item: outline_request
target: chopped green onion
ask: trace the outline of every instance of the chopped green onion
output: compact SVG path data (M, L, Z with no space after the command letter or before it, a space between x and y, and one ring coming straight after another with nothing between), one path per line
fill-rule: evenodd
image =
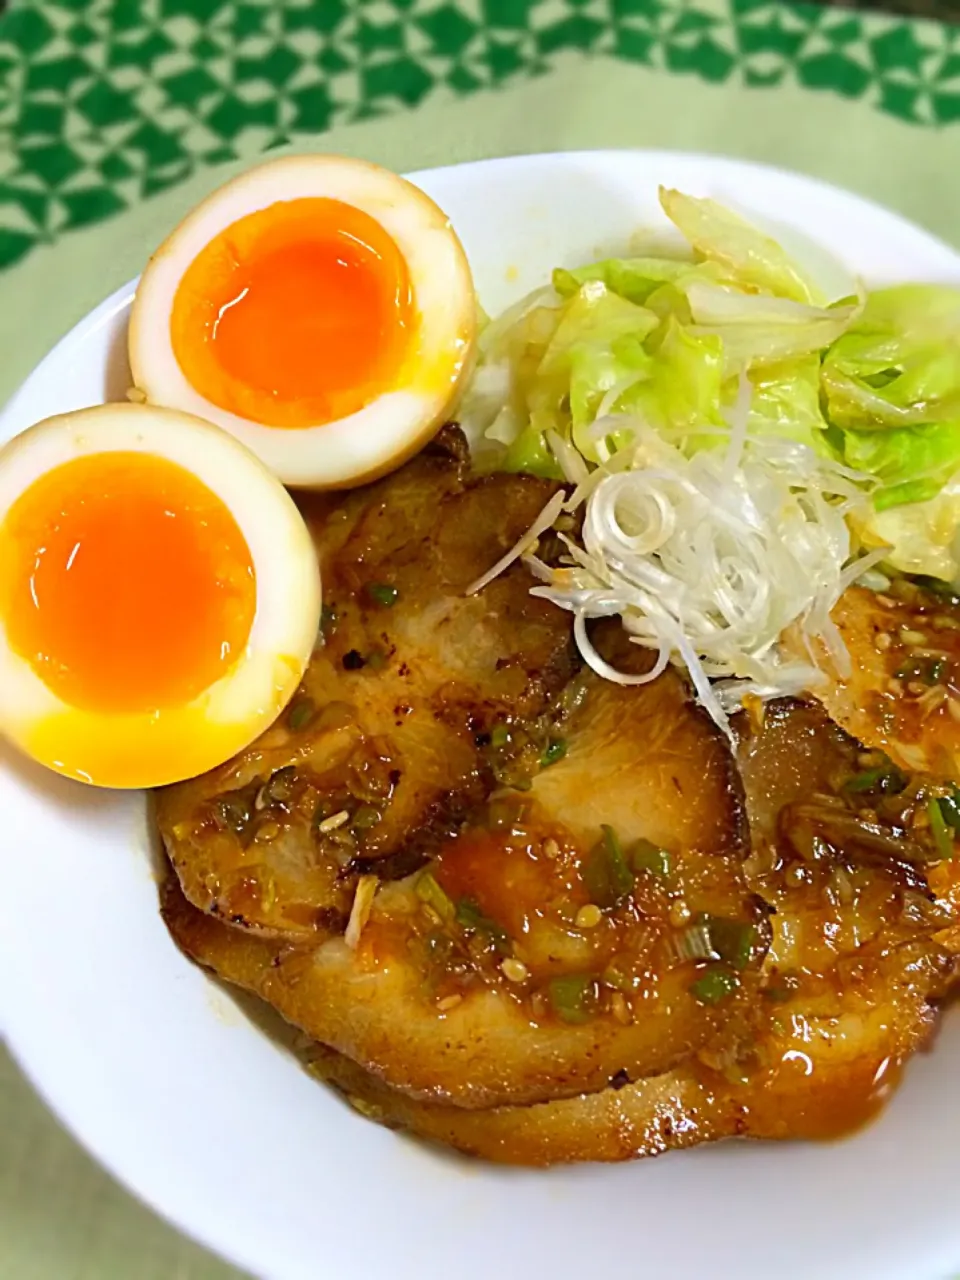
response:
M721 965L709 967L697 980L692 983L689 989L691 993L700 1003L713 1005L718 1004L731 996L739 988L740 980L736 973Z
M943 656L934 659L918 658L908 659L903 662L895 669L894 674L897 678L906 679L921 680L931 685L939 684L947 670L947 661Z
M580 1024L589 1020L594 1010L596 995L594 980L588 975L573 974L553 979L549 984L549 998L552 1009L562 1021L573 1024Z
M457 922L466 928L473 929L480 928L485 919L479 907L474 900L467 898L461 898L456 905L455 914Z
M379 823L382 816L380 811L372 805L363 804L354 813L351 824L354 829L362 831L368 830Z
M927 803L927 811L930 821L931 830L938 855L943 859L951 859L954 855L954 847L953 834L945 819L939 800L931 796Z
M903 791L907 783L905 775L893 765L888 764L853 775L845 780L841 789L848 793L863 793L877 791L887 794L895 794Z
M494 921L482 913L479 906L473 899L464 897L458 900L455 909L455 919L464 929L485 933L490 937L498 951L509 950L509 937L506 931Z
M378 604L387 608L391 607L396 603L399 596L398 588L390 584L380 583L368 584L367 591L371 598Z
M443 921L450 923L455 917L455 910L453 902L441 887L433 875L425 870L418 878L415 888L417 895L423 902L431 907Z
M754 925L731 919L718 917L706 917L705 921L712 946L718 957L736 970L741 970L745 968L750 959L755 939Z
M252 817L251 806L246 795L240 791L227 793L216 799L213 805L213 814L218 826L224 826L238 836L243 835Z
M675 936L674 949L681 962L712 960L719 960L721 956L712 943L710 931L706 923L701 922L688 927Z
M592 902L603 908L614 908L632 891L634 884L634 874L628 865L615 832L609 825L602 825L603 836L586 857L582 865L582 876Z
M500 748L508 744L511 736L508 726L504 724L497 724L492 729L490 735L491 745L496 748Z
M560 709L564 717L568 717L582 705L588 693L590 686L586 677L581 673L572 680L566 687L560 697L559 703Z
M669 877L671 870L671 858L669 852L665 849L657 846L647 839L639 839L632 846L630 852L630 861L634 869L638 872L648 872L665 879Z
M565 757L567 753L567 742L563 739L555 739L550 741L543 753L540 763L542 767L548 767L556 763Z
M282 801L290 798L296 781L297 773L296 766L288 765L281 768L273 773L261 790L262 802L258 796L257 807L265 802Z
M624 992L633 991L639 982L629 971L622 969L615 960L605 968L601 976L601 980L607 987Z
M946 823L956 831L960 830L960 791L954 786L950 795L939 798L939 808Z
M317 708L312 699L308 697L299 697L292 702L288 711L287 719L289 727L294 731L298 731L306 727L314 718Z
M960 596L949 583L943 580L918 574L915 578L916 584L943 602L954 605L960 605Z
M884 775L885 769L881 767L869 770L853 775L845 780L842 785L843 790L855 793L871 791Z

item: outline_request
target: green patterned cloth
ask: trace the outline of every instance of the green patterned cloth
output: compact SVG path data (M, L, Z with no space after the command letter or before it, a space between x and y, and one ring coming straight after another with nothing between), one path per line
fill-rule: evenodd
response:
M746 0L14 0L0 28L0 395L8 394L56 339L110 290L137 272L166 230L223 177L269 147L324 147L365 156L402 169L513 152L604 146L674 147L730 154L797 168L871 195L958 243L960 236L960 29L833 9ZM0 1276L5 1280L225 1280L236 1273L177 1236L101 1173L45 1111L9 1061L0 1056Z
M104 219L208 166L349 123L546 74L577 51L708 83L771 89L786 84L866 102L897 119L927 127L960 123L960 28L758 0L375 0L357 3L339 0L17 0L0 27L0 120L11 135L0 187L0 264L9 264L67 231Z

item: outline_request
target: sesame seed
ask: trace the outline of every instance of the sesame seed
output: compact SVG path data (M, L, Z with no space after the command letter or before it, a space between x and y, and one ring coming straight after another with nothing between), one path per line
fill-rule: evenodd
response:
M560 853L560 847L557 841L552 838L548 838L543 841L542 850L545 856L550 859L556 859Z
M326 834L336 830L346 824L349 820L350 815L347 810L342 810L337 813L325 819L319 824L318 829L319 833Z
M575 922L577 928L584 929L590 929L596 927L600 922L602 918L602 913L600 908L595 904L590 903L580 908L576 915Z
M501 970L506 978L510 981L516 983L521 983L525 981L529 975L527 967L520 961L513 958L506 958L500 965Z
M913 696L920 696L926 692L928 687L919 681L911 680L906 685L907 692Z
M805 879L805 872L803 867L797 863L789 867L785 873L785 877L788 883L794 886L797 886L803 883Z
M960 630L960 620L949 615L937 615L933 620L933 627L937 630Z
M611 998L611 1011L615 1019L622 1025L629 1025L633 1020L632 1013L628 1006L623 994L619 992L614 992Z
M678 899L670 904L668 914L669 923L675 927L680 927L689 923L692 916L690 909L684 900Z
M926 643L927 636L923 632L907 628L900 628L899 635L903 643L911 646L922 645Z
M877 603L886 608L893 608L895 605L895 601L890 597L886 595L878 593L876 597Z
M892 644L892 638L890 634L886 632L880 632L876 635L875 642L875 646L878 651L884 652L890 648Z
M887 683L887 692L894 696L898 697L903 693L903 687L901 681L896 678L890 678Z
M437 1009L442 1012L446 1012L457 1006L462 1000L462 996L458 994L452 994L437 1001Z

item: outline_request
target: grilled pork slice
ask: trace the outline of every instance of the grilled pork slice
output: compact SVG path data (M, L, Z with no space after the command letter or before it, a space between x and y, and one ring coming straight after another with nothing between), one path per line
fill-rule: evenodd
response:
M769 705L761 730L743 728L738 756L751 820L753 852L748 868L751 887L773 908L771 945L763 968L768 997L782 1002L779 1019L797 1009L842 1056L839 1042L848 1034L856 1044L860 1023L869 1042L875 1024L881 1056L899 1062L924 1039L934 1019L930 1003L941 996L956 977L960 943L960 867L949 857L929 819L930 799L938 786L926 776L904 774L880 752L869 752L833 724L818 704L787 700Z
M834 1138L855 1130L877 1113L898 1083L898 1062L924 1043L929 1029L925 1004L897 1008L898 1026L889 1026L890 1005L886 1002L828 1020L804 1015L799 1000L755 1042L755 1051L772 1065L752 1065L742 1081L707 1066L698 1059L656 1077L618 1084L594 1093L527 1106L506 1106L474 1111L417 1100L391 1088L346 1057L318 1044L309 1055L309 1069L320 1079L336 1087L364 1117L494 1162L534 1166L587 1161L613 1162L656 1155L730 1137L789 1140Z
M472 1108L538 1101L602 1089L612 1077L634 1079L666 1071L697 1050L723 1055L750 1033L759 968L769 935L766 912L746 888L742 869L747 837L739 784L726 743L692 702L680 678L670 671L647 685L630 688L583 676L565 727L564 758L542 768L527 790L495 794L483 815L442 846L424 872L389 884L361 880L348 934L312 948L289 946L234 930L191 907L171 885L163 908L168 925L184 951L225 978L257 992L308 1035L346 1054L388 1084L415 1097ZM647 657L629 645L622 661L642 667Z
M381 483L342 496L313 499L306 509L320 556L325 602L323 636L299 692L283 718L238 757L208 774L157 793L157 817L165 846L190 902L234 924L279 937L314 939L344 930L359 875L373 871L383 878L403 877L427 858L510 771L529 772L546 746L560 691L573 672L574 653L568 616L530 594L528 573L518 564L473 597L464 591L524 534L556 488L532 477L503 475L470 480L458 431L447 432L436 446Z
M909 1056L927 1042L934 1025L934 1004L957 978L960 950L960 873L951 862L924 863L921 871L895 848L893 809L897 780L863 757L862 749L830 722L818 705L784 701L769 707L762 730L751 732L744 723L739 756L756 843L749 865L753 887L775 905L773 940L764 964L754 1038L731 1042L724 1054L704 1050L669 1073L632 1083L625 1074L595 1094L527 1106L470 1111L411 1099L327 1047L315 1046L309 1057L314 1074L338 1088L363 1115L489 1160L530 1165L589 1160L618 1161L732 1136L772 1139L826 1138L850 1131L869 1119L890 1095ZM869 828L860 844L834 818L839 796L851 817ZM884 857L875 842L878 826L892 838ZM820 808L827 813L819 827L810 815ZM869 812L879 804L886 817Z
M899 767L911 772L922 771L949 782L960 782L960 607L955 596L938 583L931 589L906 579L895 579L888 593L877 593L856 585L844 592L832 615L850 654L852 669L847 677L830 676L824 685L814 690L834 719L866 746L883 749ZM819 657L824 671L832 668L825 653Z

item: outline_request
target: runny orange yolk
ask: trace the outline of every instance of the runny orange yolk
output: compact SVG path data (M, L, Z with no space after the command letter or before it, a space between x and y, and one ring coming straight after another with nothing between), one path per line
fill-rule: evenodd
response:
M11 647L63 703L97 713L140 713L185 705L229 671L247 644L256 608L256 581L250 551L238 525L222 500L187 470L159 456L131 451L88 455L63 464L40 477L17 499L0 528L0 613Z
M353 206L329 198L302 198L275 204L237 220L210 241L185 271L177 290L170 320L173 351L186 379L200 395L222 409L266 426L297 428L327 423L355 413L394 385L411 347L415 325L408 266L394 240L376 220Z

